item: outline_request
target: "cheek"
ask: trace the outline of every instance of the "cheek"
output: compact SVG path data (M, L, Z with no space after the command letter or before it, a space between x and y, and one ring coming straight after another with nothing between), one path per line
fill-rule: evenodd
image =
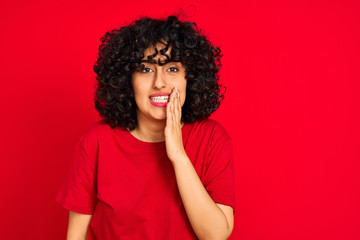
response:
M132 83L133 90L135 99L141 99L147 97L148 97L148 91L149 86L147 86L146 82L141 79L133 78Z
M180 98L181 101L181 105L182 107L184 103L186 98L186 84L185 84L182 89L180 93L181 99Z
M133 86L133 91L134 95L133 95L135 102L137 106L137 108L142 108L142 107L144 104L146 100L145 97L146 96L144 92L143 92L141 88L136 88L136 86Z

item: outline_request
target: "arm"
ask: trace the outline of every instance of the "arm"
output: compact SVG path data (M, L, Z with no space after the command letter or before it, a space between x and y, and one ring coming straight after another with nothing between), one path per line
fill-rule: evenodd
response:
M227 239L231 234L233 227L233 211L231 207L224 205L215 203L209 195L200 180L191 162L187 157L184 157L173 163L176 176L177 183L179 190L186 212L194 231L199 238L200 239Z
M165 138L167 154L173 165L180 194L188 217L192 227L199 239L227 239L231 234L233 227L233 210L231 207L220 204L216 204L212 199L204 187L195 170L184 149L182 141L181 124L181 108L179 96L176 89L171 95L167 108L167 121L165 131Z
M77 213L78 212L69 211L69 219L67 235L67 240L83 240L88 239L88 235L87 232L88 228L92 215Z

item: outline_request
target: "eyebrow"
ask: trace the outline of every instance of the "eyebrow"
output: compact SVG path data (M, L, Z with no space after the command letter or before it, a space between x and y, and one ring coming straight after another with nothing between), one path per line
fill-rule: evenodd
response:
M143 63L158 64L160 66L162 66L169 63L173 62L176 63L181 61L170 60L172 59L167 59L166 61L162 62L161 63L160 59L157 61L156 61L153 59L149 59L145 60L142 60L139 62Z

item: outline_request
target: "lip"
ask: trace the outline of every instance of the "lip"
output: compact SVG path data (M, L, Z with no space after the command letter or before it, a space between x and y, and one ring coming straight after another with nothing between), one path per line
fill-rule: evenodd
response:
M153 106L160 107L166 107L168 103L167 102L165 103L158 103L151 101L151 100L150 98L150 102Z
M172 93L155 93L157 94L153 94L148 97L151 97L165 96L168 96Z
M151 97L167 96L171 95L169 94L171 93L155 93L157 94L153 94L149 96L149 100L152 105L158 107L166 107L168 103L168 102L163 103L153 102L151 99Z

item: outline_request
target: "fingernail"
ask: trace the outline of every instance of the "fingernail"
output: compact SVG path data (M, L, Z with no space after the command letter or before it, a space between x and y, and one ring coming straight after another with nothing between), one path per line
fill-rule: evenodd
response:
M177 96L179 96L179 92L176 86L175 89Z

